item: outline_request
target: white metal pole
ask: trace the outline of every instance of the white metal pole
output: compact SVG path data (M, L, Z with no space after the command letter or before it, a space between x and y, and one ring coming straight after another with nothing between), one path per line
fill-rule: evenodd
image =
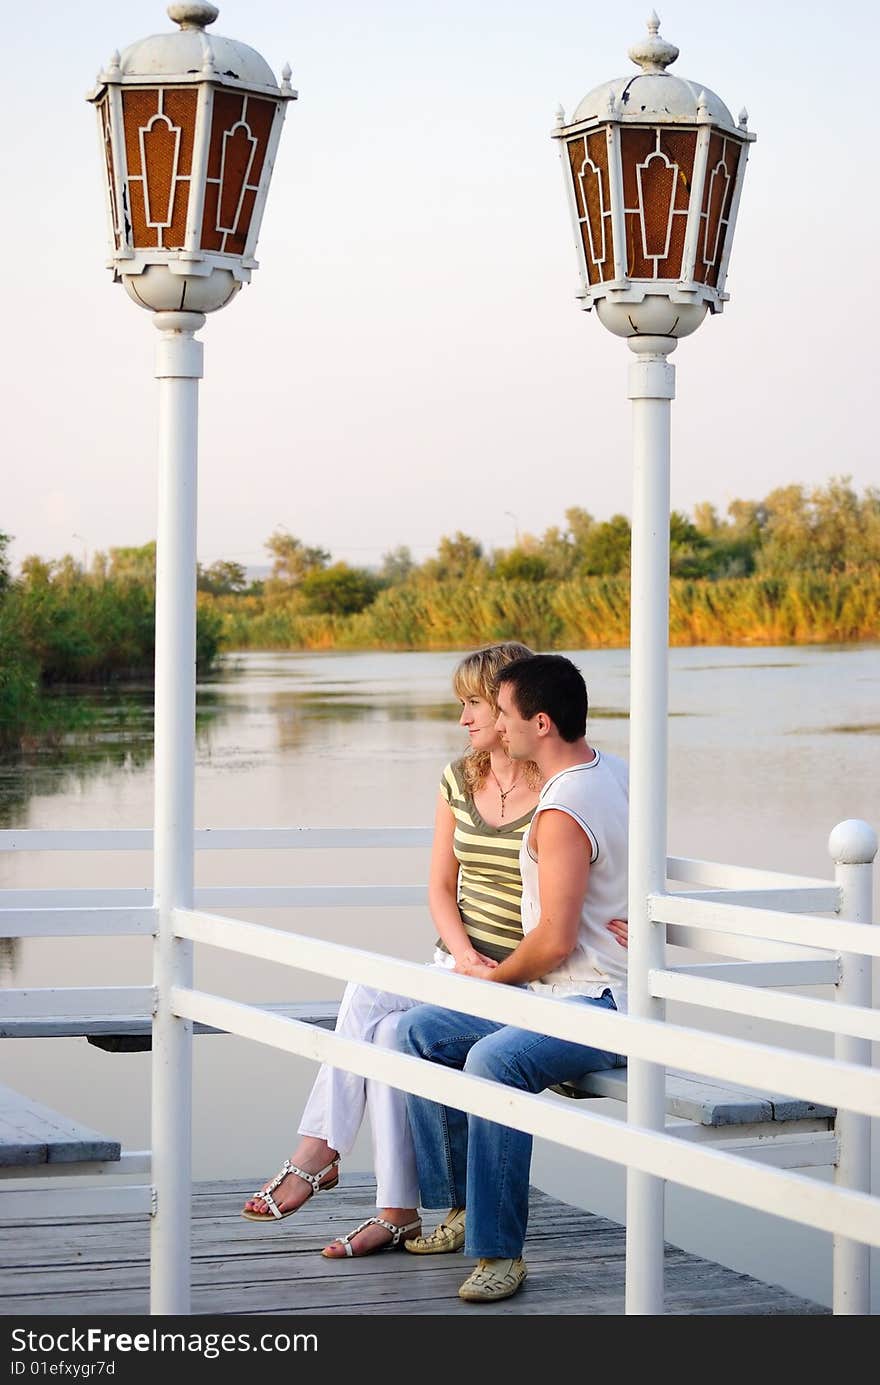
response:
M839 915L847 921L866 923L872 922L872 864L878 849L878 835L868 823L858 820L848 820L836 825L829 838L829 851L835 863L835 877L842 893ZM869 1315L871 1311L870 1271L870 1247L837 1235L833 1239L833 1314L838 1315ZM839 1150L835 1179L836 1186L871 1193L871 1123L868 1116L839 1110L835 1123ZM872 959L859 954L843 953L840 960L840 978L834 995L838 1002L870 1009L872 1005ZM835 1036L834 1057L841 1061L871 1066L871 1040L841 1034Z
M627 341L637 358L629 368L629 397L633 402L633 505L631 587L629 885L629 1010L637 1018L664 1019L664 1003L651 997L649 972L665 966L665 928L650 921L647 898L666 889L670 430L670 403L674 396L675 370L665 357L678 345L673 337L640 336ZM664 1180L629 1168L627 1175L627 1223L626 1314L655 1315L663 1313ZM645 1129L665 1129L665 1068L640 1060L628 1064L628 1121Z
M161 334L157 348L156 375L159 382L159 488L156 601L154 883L158 930L154 951L154 978L157 1000L152 1039L152 1145L154 1204L151 1232L151 1314L189 1314L190 1298L192 1022L175 1018L169 1005L172 987L193 985L192 943L173 938L173 909L193 906L195 704L198 382L203 373L203 347L192 335L206 322L203 313L159 312L152 321Z

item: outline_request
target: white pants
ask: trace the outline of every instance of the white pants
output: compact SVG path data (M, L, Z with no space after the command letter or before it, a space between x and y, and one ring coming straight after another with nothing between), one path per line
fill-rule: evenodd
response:
M397 1088L325 1064L321 1067L306 1104L298 1133L323 1139L342 1155L351 1152L366 1109L369 1113L378 1207L410 1208L419 1206L419 1189L414 1149L406 1108L406 1094ZM340 1003L335 1032L339 1035L395 1049L398 1016L418 1002L407 998L349 982ZM455 965L451 956L437 951L433 963L449 970Z

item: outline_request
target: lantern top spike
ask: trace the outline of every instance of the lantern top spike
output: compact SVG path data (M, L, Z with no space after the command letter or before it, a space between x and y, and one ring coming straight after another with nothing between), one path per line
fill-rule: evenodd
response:
M679 57L679 49L673 44L668 42L659 34L660 20L653 9L647 21L648 37L640 40L628 50L628 57L646 73L662 73Z

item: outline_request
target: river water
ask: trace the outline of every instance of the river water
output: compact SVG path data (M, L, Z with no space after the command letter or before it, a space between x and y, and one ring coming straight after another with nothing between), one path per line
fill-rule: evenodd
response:
M670 656L669 853L829 877L828 833L839 820L855 816L880 827L880 647L674 649ZM199 827L429 825L442 765L464 747L449 683L456 653L252 654L230 656L199 689L196 822ZM0 825L32 828L145 827L152 822L151 700L147 689L102 695L100 733L56 749L0 763ZM194 1164L196 1178L267 1178L293 1146L297 1116L315 1069L310 1063L230 1036L210 1036L195 1041ZM105 1054L79 1039L9 1041L3 1048L5 1082L139 1149L149 1146L149 1054ZM830 1302L830 1237L669 1185L666 1232L676 1244L821 1301ZM428 851L203 852L197 860L197 881L204 884L425 883ZM150 980L149 944L145 940L35 939L0 944L0 983L9 986L144 984ZM417 961L428 959L433 936L426 908L384 910L239 910L237 916ZM149 885L151 866L146 853L21 853L0 859L0 887L13 888ZM339 983L201 948L195 984L243 1000L337 998ZM551 1193L622 1221L623 1171L538 1140L532 1179ZM590 740L602 748L627 757L628 651L572 652L584 672L592 701ZM789 1041L821 1053L830 1048L791 1029L717 1017L715 1027L746 1037ZM347 1167L361 1170L371 1165L368 1134L363 1132ZM669 1007L670 1020L708 1025L707 1012Z

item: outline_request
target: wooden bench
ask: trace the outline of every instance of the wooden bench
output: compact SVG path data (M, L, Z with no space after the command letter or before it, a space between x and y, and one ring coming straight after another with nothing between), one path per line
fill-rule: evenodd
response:
M834 1130L836 1109L785 1095L751 1090L737 1084L669 1068L666 1074L666 1132L679 1138L714 1145L777 1167L823 1167L836 1164L838 1149ZM627 1098L627 1069L622 1067L587 1075L576 1083L562 1084L550 1089L562 1096L575 1099L606 1098L625 1105Z
M679 1138L717 1145L779 1167L829 1166L838 1161L833 1108L779 1094L752 1091L736 1084L670 1069L666 1078L666 1131ZM151 1018L144 1013L126 1016L62 1018L51 1020L8 1018L0 1021L0 1037L86 1036L88 1042L109 1052L145 1051L151 1048ZM589 1075L580 1082L551 1089L564 1097L606 1099L625 1107L627 1096L627 1073L625 1066ZM274 1013L333 1030L338 1010L338 1002L280 1002L260 1002L261 1007ZM195 1022L194 1034L216 1034L224 1031Z

